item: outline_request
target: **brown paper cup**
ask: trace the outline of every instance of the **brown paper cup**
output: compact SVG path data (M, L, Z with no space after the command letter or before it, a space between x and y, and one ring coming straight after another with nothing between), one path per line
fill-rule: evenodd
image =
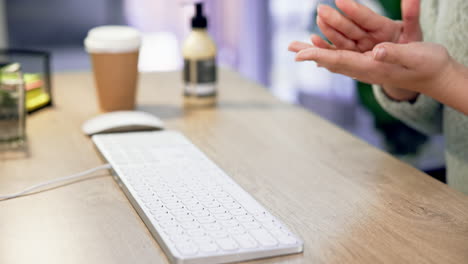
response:
M90 30L87 37L84 42L86 49L90 55L94 76L97 97L100 110L104 112L123 110L131 110L135 109L138 77L138 65L139 49L141 41L139 32L131 27L121 26L102 26Z
M121 53L92 53L90 54L92 62L95 83L100 110L105 112L121 110L132 110L135 108L138 76L138 51L133 52Z

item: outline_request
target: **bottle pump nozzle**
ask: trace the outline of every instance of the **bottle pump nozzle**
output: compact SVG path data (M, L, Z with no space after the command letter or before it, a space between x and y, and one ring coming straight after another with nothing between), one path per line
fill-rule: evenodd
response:
M206 18L203 14L203 3L196 3L196 10L195 15L192 19L192 28L207 28L207 20Z

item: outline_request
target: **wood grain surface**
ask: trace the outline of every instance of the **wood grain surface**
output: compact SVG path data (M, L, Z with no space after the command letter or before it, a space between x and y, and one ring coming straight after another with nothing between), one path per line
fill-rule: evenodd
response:
M185 110L182 106L182 86L180 73L143 74L140 79L138 99L139 109L150 112L162 118L169 128L181 131L233 178L272 212L282 220L305 241L304 253L300 254L256 261L252 263L468 263L468 197L447 187L419 171L374 148L315 115L295 106L283 103L271 96L265 88L244 79L232 71L222 70L220 76L220 98L218 107L204 110ZM59 186L25 197L0 202L0 264L45 263L99 264L116 263L167 263L165 256L118 186L105 170L79 181ZM54 75L54 93L56 106L33 114L27 119L28 151L19 152L7 151L0 152L0 194L8 194L38 182L82 171L103 164L89 138L81 133L80 127L84 121L97 114L96 98L91 73L64 73Z

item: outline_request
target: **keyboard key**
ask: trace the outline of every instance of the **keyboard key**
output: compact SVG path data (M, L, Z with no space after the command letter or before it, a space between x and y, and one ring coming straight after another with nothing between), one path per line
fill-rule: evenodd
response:
M170 221L174 220L173 216L170 214L158 214L160 215L155 215L154 218L155 219L158 221L164 222L169 221Z
M139 199L147 198L155 200L158 199L156 194L152 192L149 186L144 183L138 185L134 185L134 188L137 192L138 190L138 196L141 198Z
M189 199L186 199L182 200L182 203L185 205L195 205L200 204L199 201L193 198Z
M246 233L246 232L245 228L244 228L240 226L235 226L237 227L232 227L227 229L227 231L231 234L241 234Z
M191 229L186 231L187 235L188 235L192 237L202 237L207 235L205 231L202 229Z
M232 219L230 220L220 221L221 225L225 227L234 227L239 226L239 222L236 220Z
M217 220L221 220L221 221L225 220L229 220L233 219L232 215L228 213L224 213L222 214L216 214L214 215Z
M192 241L190 237L184 234L172 234L171 236L171 240L175 243L177 244L180 243L188 243Z
M171 196L169 197L164 197L159 200L161 200L163 204L167 204L178 203L179 201L175 196Z
M220 230L214 230L216 231L211 231L207 234L210 236L214 238L221 238L228 237L228 233L226 231Z
M200 251L207 253L212 253L217 251L218 249L218 248L217 244L216 244L212 242L208 243L200 243L199 245Z
M210 208L209 211L213 214L221 214L228 213L228 212L225 208L221 207L217 207L215 208Z
M199 211L205 209L202 205L198 204L194 204L196 205L189 205L185 206L188 210L193 211Z
M191 215L189 211L184 208L180 209L179 207L178 209L174 209L170 210L170 213L176 217L182 216Z
M161 199L171 199L175 198L174 194L170 191L154 191L156 192L158 197Z
M178 187L180 188L176 188L172 189L173 193L178 194L184 193L188 193L189 191L189 189L182 187Z
M195 229L200 228L200 224L199 226L198 222L186 222L181 224L181 227L187 230L190 229Z
M289 233L281 228L275 228L271 229L268 229L268 232L274 236L277 237L281 236L285 236L289 235Z
M207 201L209 202L204 202L202 203L204 207L205 206L207 208L217 208L221 206L221 204L215 201Z
M212 182L210 185L211 186L207 186L210 193L214 192L218 192L223 191L223 188L215 183ZM220 183L222 183L221 180Z
M243 233L245 234L234 235L233 238L237 241L241 248L249 249L254 248L256 248L258 244L256 240L251 236L249 234Z
M246 200L241 203L244 205L244 209L248 211L248 212L253 215L257 215L264 214L265 213L264 209L263 209L256 204L251 198L247 198Z
M297 241L294 237L287 235L282 235L284 236L280 236L276 237L281 244L288 245L296 244L297 242Z
M192 194L188 192L184 193L178 193L176 194L177 198L182 199L190 199L194 198L193 194Z
M214 217L210 216L205 216L197 218L198 222L202 224L205 224L212 223L216 222L216 219Z
M190 215L183 215L178 217L175 219L181 223L190 222L195 222L196 220L195 218Z
M160 207L160 208L150 210L150 213L155 216L158 215L164 214L168 214L169 212L169 210L164 207Z
M243 215L241 216L237 216L236 219L240 222L250 222L254 221L254 218L252 216L248 215Z
M236 208L238 209L233 209L229 211L232 215L236 216L247 215L247 211L245 211L245 210L241 208Z
M147 195L148 196L140 197L140 199L145 203L147 203L152 202L158 200L158 197L157 196Z
M268 247L274 246L278 244L278 241L264 229L253 229L248 232L262 245Z
M178 222L174 220L170 220L166 221L158 221L158 223L161 227L166 228L170 227L174 227L178 226Z
M266 222L262 222L262 224L265 228L270 230L277 229L281 228L281 225L275 221L268 221Z
M172 210L173 209L181 209L185 208L183 204L181 203L172 203L168 204L165 204L165 205L167 208Z
M231 238L220 238L222 239L217 239L216 241L220 247L224 250L229 251L233 251L238 249L238 246L236 242Z
M232 198L228 197L225 197L221 198L217 198L217 201L222 204L224 205L225 204L231 204L235 202Z
M213 193L212 191L212 196L218 199L219 201L219 198L226 198L230 197L229 194L223 191L214 191Z
M208 198L213 199L213 198L206 188L205 189L202 185L199 189L192 189L192 192L196 197L198 199Z
M210 243L214 243L214 241L211 237L207 236L198 236L200 237L194 236L196 237L192 237L192 240L197 243L199 244Z
M198 252L198 249L196 245L192 243L180 243L176 245L179 252L183 255L187 256L194 255Z
M237 209L241 210L241 209L243 210L241 205L239 203L235 202L231 203L223 204L224 207L229 210L233 210Z
M164 229L164 232L169 235L181 235L185 233L185 230L179 226L175 226L173 227L169 227Z
M216 202L215 198L211 197L213 196L207 195L203 195L199 196L194 197L201 202L203 203Z
M203 227L205 230L210 231L221 230L222 228L220 224L216 223L212 223L210 224L204 224Z
M138 192L139 192L139 197L142 197L147 196L147 195L150 190L150 187L145 183L143 182L140 182L132 184L133 189Z
M269 215L265 213L262 213L260 214L255 215L255 217L258 221L263 222L270 222L275 220Z
M146 202L145 205L148 209L154 209L163 207L163 203L158 199L155 200L150 202Z
M247 229L257 229L261 227L261 225L257 222L244 222L246 223L242 223L242 226L246 228Z
M207 210L201 209L203 210L193 211L192 214L194 217L203 217L210 216L210 212Z

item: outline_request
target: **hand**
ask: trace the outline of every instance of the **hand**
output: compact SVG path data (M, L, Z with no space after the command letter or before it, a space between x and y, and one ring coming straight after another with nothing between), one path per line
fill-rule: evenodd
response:
M368 8L351 0L336 0L337 5L345 15L342 14L330 7L323 5L319 6L318 11L317 23L324 34L334 45L330 44L317 35L312 35L311 40L316 47L333 50L341 49L362 52L366 52L370 51L377 45L383 42L406 43L414 42L422 40L422 31L419 23L420 9L420 0L402 0L402 6L403 22L399 21L394 21L377 14ZM389 96L396 100L410 100L417 97L419 93L412 91L394 87L396 86L383 85L384 89ZM289 51L299 52L304 49L315 47L310 44L296 41L290 44Z
M333 72L343 74L354 78L364 82L397 87L409 91L434 95L440 93L440 89L448 86L452 80L457 63L450 57L446 49L442 46L437 44L417 42L406 44L383 43L378 45L371 51L363 53L345 50L333 50L314 47L304 49L297 53L296 58L297 61L315 61L320 66L324 67Z
M422 41L422 31L419 23L420 7L420 0L402 0L402 7L403 21L394 21L378 14L374 12L365 6L359 4L352 0L336 0L336 4L344 15L329 6L321 5L318 8L317 24L323 33L333 44L332 46L327 42L317 35L312 35L311 40L314 45L321 48L332 49L342 49L354 51L364 52L372 50L378 44L384 42L405 43Z

